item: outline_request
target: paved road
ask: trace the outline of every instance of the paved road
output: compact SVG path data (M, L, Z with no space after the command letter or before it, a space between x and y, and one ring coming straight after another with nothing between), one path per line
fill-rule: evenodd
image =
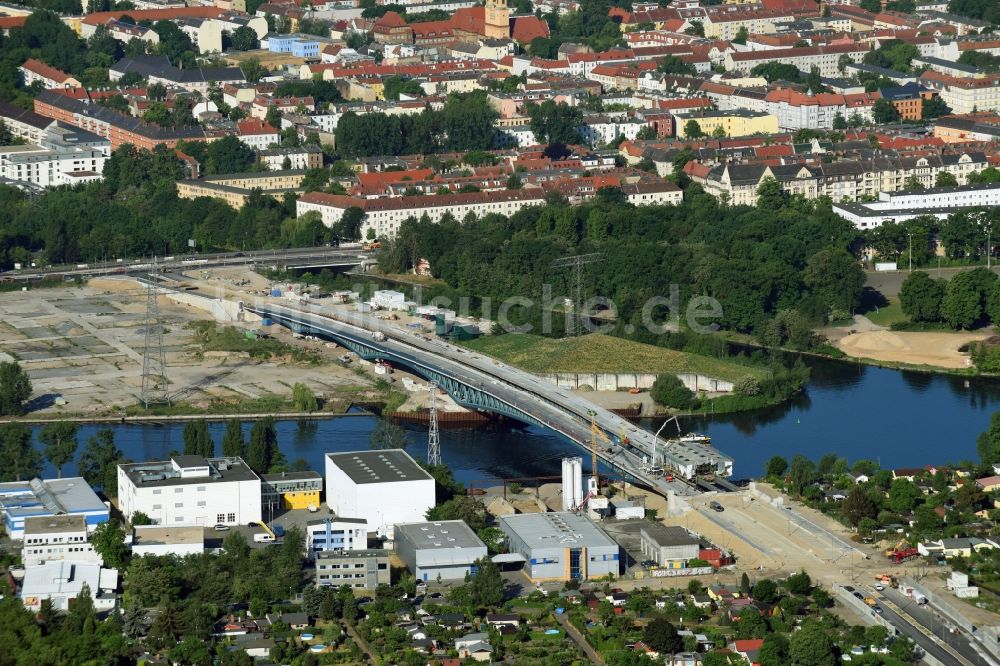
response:
M905 269L900 271L884 272L878 272L870 271L866 272L866 286L880 292L887 298L898 296L902 283L910 273ZM937 268L932 266L915 269L925 271L932 277L950 280L956 273L969 270L974 267ZM991 267L994 273L1000 274L1000 266Z
M181 255L120 261L112 261L63 265L7 271L0 274L0 278L16 280L38 280L50 277L88 277L143 272L148 272L153 258L159 270L178 271L224 266L243 266L258 263L305 263L311 266L328 265L354 266L371 259L371 255L361 253L361 244L346 244L339 247L315 247L282 249L257 252L245 252Z
M253 312L275 319L307 325L317 331L380 347L406 365L420 372L442 372L462 383L522 412L588 450L591 438L590 421L592 413L598 426L615 441L622 432L630 441L629 447L600 445L599 457L609 464L629 474L664 496L669 490L686 496L699 492L686 483L654 478L647 472L644 460L657 445L653 434L632 424L625 419L528 373L430 336L424 336L386 323L371 316L330 310L322 306L309 306L309 312L269 303L246 306ZM723 464L730 459L709 446L672 444L669 451L664 452L664 443L659 441L659 453L669 464L676 459L675 467L688 464L692 458ZM371 330L381 332L387 338L383 341L373 341Z

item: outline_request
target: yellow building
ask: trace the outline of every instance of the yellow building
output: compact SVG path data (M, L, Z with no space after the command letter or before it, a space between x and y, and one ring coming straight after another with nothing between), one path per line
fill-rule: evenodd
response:
M774 114L739 109L730 111L709 111L674 114L677 137L683 138L696 138L688 135L688 125L691 120L695 121L700 129L701 134L708 136L722 136L726 137L749 136L759 133L764 134L776 134L778 130L778 119Z
M280 509L307 509L311 507L321 507L321 492L323 485L323 478L318 472L312 471L303 472L285 472L262 475L262 509L273 511Z

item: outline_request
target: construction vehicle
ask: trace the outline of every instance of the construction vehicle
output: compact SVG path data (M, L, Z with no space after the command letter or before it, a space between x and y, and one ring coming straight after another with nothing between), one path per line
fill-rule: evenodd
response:
M871 606L873 607L877 605L877 600L873 597L867 597L863 600L866 605Z
M895 564L899 564L919 557L919 551L915 548L910 547L897 550L892 553L888 558Z
M363 251L370 252L381 248L381 242L375 241L373 242L367 242L363 244Z
M909 542L905 539L901 539L894 545L889 547L883 551L884 557L891 558L893 554L898 551L909 547Z

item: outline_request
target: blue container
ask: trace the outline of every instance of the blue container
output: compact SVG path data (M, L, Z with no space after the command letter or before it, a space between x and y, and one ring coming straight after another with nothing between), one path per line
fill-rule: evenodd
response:
M555 612L558 614L563 614L564 612L564 608L560 607L556 607Z
M271 326L273 322L270 318L263 318L261 322L261 326L263 327L267 327Z
M273 289L271 292L271 296L274 297L279 297L283 294L282 293L280 289Z

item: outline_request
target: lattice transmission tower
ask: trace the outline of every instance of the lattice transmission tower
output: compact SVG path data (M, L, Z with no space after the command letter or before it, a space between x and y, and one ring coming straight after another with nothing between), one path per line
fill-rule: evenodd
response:
M163 322L158 300L158 289L155 284L156 265L154 260L151 271L147 279L147 303L145 325L145 339L143 355L143 366L141 396L141 401L146 408L170 403L163 342Z
M599 252L565 257L558 259L551 265L555 268L570 268L574 269L575 294L573 305L573 319L566 331L567 337L575 337L583 334L583 319L584 315L581 309L583 304L582 283L584 265L601 261L603 257Z
M437 409L437 396L438 386L436 382L431 382L429 387L430 391L429 426L428 440L427 461L428 464L434 466L442 464L439 435L439 431Z

